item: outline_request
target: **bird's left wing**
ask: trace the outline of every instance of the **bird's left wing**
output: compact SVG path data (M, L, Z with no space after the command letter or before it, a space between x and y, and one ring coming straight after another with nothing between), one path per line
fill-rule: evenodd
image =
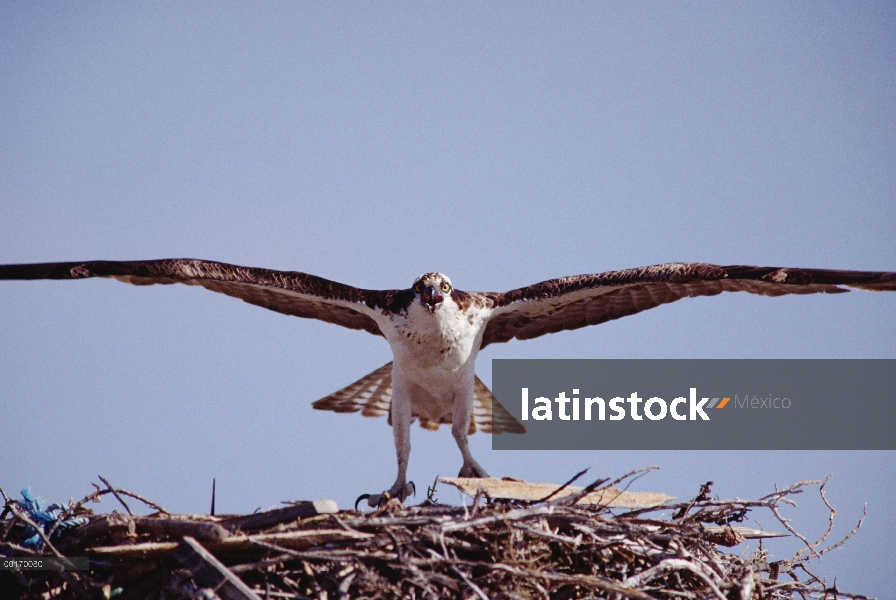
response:
M528 339L551 333L593 325L630 315L687 297L716 295L724 291L741 291L768 296L791 294L836 293L849 291L841 286L874 291L896 291L896 273L829 270L749 266L722 266L700 263L671 263L647 267L549 280L507 292L481 294L491 301L491 314L484 333L481 347L515 338Z
M192 259L163 259L142 261L102 261L0 265L0 280L75 279L94 277L106 277L137 285L182 283L201 286L283 314L316 319L354 329L362 329L377 335L382 335L375 319L376 315L384 311L396 312L404 309L414 296L411 290L364 290L304 273L246 267L217 262Z

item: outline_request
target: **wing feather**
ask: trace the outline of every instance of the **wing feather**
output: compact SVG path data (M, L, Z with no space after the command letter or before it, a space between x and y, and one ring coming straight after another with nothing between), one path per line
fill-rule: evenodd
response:
M789 294L836 293L850 291L842 286L873 291L896 291L896 273L828 270L749 266L720 266L701 263L670 263L655 266L551 280L499 294L481 294L492 301L492 313L483 336L482 346L514 339L529 339L550 333L593 325L627 316L687 297L710 296L727 291L740 291L773 297Z
M144 261L100 261L9 265L0 265L0 279L77 279L93 277L106 277L137 285L166 284L179 283L202 286L207 289L241 299L246 302L288 315L321 320L353 329L362 329L377 335L382 335L374 317L378 311L403 311L414 294L409 290L364 290L304 273L246 267L217 262L192 259L163 259Z

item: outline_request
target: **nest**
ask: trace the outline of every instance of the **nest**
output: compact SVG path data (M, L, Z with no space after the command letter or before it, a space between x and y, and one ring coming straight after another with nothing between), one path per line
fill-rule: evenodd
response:
M833 526L833 507L827 533L814 544L799 534L779 512L780 505L815 485L826 503L823 482L802 482L754 501L722 501L709 498L709 483L691 501L626 511L578 502L588 493L612 488L599 481L574 494L554 494L537 501L493 500L478 493L471 506L448 506L435 503L432 487L427 502L408 508L393 500L373 512L337 511L332 501L290 503L282 508L245 516L175 515L129 491L113 488L105 479L92 495L59 511L52 522L37 523L23 502L7 500L0 522L0 553L7 557L89 557L89 570L32 571L0 571L0 589L10 598L304 599L383 598L596 598L749 600L795 598L865 598L840 591L809 571L807 562L841 545L861 524L841 541L823 548ZM790 535L798 537L806 546L789 560L770 561L761 543L754 553L742 556L726 550L747 538L779 535L738 526L751 510L770 510ZM96 515L84 506L106 494L115 495L127 511ZM133 515L126 502L132 497L144 502L155 512L146 516ZM35 550L24 542L40 538Z

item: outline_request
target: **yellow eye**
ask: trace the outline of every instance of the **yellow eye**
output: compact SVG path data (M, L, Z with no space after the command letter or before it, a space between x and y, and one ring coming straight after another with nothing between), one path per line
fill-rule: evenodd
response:
M424 286L422 282L417 282L414 286L413 290L417 293L421 293L423 291L424 287Z
M442 291L446 293L448 293L449 292L451 288L449 284L447 282L443 282L441 286Z

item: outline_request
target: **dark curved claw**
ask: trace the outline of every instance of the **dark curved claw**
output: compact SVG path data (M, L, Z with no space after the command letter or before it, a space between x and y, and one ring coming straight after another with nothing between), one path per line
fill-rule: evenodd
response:
M371 497L371 494L361 494L356 500L354 504L354 508L357 512L358 508L358 505L361 500L367 499Z
M410 495L416 496L416 487L413 481L409 481L393 496L391 491L385 491L380 494L362 494L356 500L354 506L355 510L358 510L358 504L363 500L367 500L370 507L381 507L393 497L398 499L401 503Z

